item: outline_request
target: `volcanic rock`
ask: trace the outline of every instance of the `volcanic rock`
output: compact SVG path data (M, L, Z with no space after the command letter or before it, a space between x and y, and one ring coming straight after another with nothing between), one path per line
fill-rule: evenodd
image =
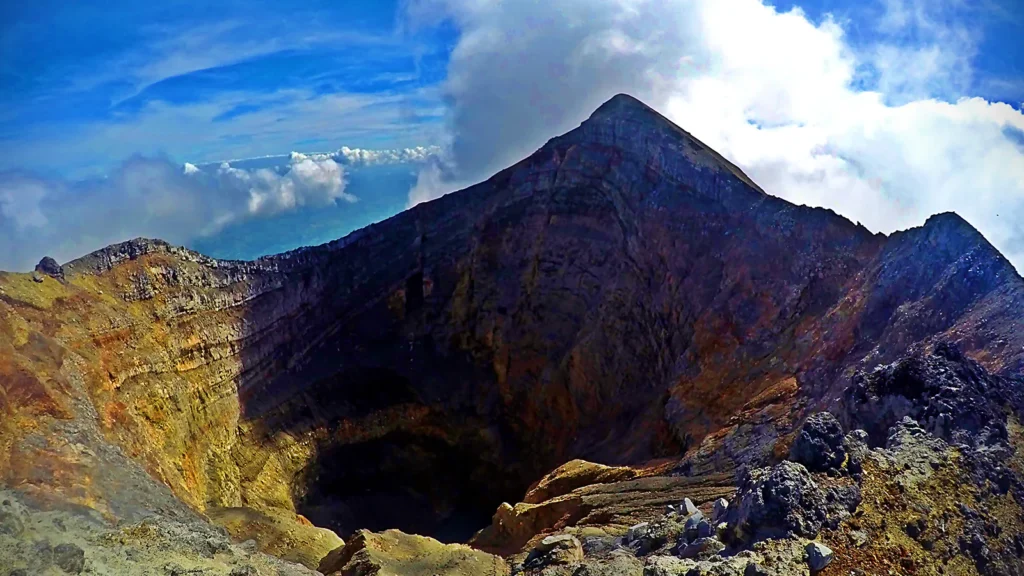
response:
M24 524L19 514L14 510L10 509L9 505L0 509L0 533L10 535L14 537L19 537L24 531Z
M531 568L536 568L553 565L563 565L578 564L583 558L583 550L580 542L575 536L563 534L545 537L533 550L524 562L524 567Z
M56 546L53 550L54 563L66 573L71 574L77 574L81 573L85 565L85 555L83 550L75 544L69 543L63 543Z
M773 467L753 470L743 479L735 499L727 514L728 523L736 532L736 537L742 540L758 540L771 537L800 536L808 538L815 538L823 526L845 516L859 501L859 494L842 491L833 492L827 499L827 492L817 484L803 465L787 461Z
M712 537L703 536L680 548L679 555L682 558L705 558L716 554L725 549L725 545Z
M723 520L728 510L729 503L725 498L719 498L713 502L712 523L717 523Z
M572 576L643 576L644 570L643 562L631 555L624 553L616 553L608 557L599 559L584 559Z
M641 522L641 523L631 526L627 532L626 539L628 541L633 541L638 539L645 535L648 530L649 526L649 522Z
M832 550L826 546L818 542L812 542L807 545L806 549L808 558L808 564L813 573L819 572L829 565L834 558L834 554Z
M696 533L700 524L708 524L702 513L699 510L691 515L685 520L685 530L689 533L691 532Z
M582 460L576 459L559 466L531 486L521 501L536 504L566 494L577 488L590 485L600 484L632 479L639 475L637 470L627 467L610 467Z
M804 423L792 446L790 453L790 459L803 465L812 472L835 472L841 467L846 458L846 453L844 447L844 432L836 417L827 412L812 414Z
M749 556L736 556L724 557L712 556L707 560L686 559L670 556L654 556L647 559L644 568L643 576L689 576L693 575L722 576L745 576L746 569L751 560Z
M35 271L47 275L64 282L65 276L63 268L51 257L43 257L35 267Z

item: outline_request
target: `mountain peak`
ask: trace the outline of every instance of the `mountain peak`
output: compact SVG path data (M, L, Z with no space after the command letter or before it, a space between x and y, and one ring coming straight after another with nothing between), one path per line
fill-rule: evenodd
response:
M930 238L933 249L937 245L947 245L956 246L959 251L964 252L973 246L981 247L995 255L1004 258L985 236L965 219L955 212L945 212L931 215L918 230L923 237Z
M975 228L965 219L955 212L950 211L935 214L928 217L923 226L929 229L939 228L953 230L957 230L971 234L980 235L980 232Z
M708 166L713 166L731 173L748 187L763 195L764 191L738 167L712 148L670 120L653 108L635 97L624 93L615 95L596 109L581 127L585 133L599 133L601 138L611 134L615 145L623 146L631 141L646 153L652 149L651 140L642 136L653 137L653 149L674 149L681 150L693 161ZM634 124L626 129L617 128L607 129L607 124Z
M609 117L625 117L634 116L638 114L648 114L658 116L662 116L653 109L635 97L624 93L618 93L596 109L589 118L593 120Z
M983 234L964 218L955 212L945 212L931 215L920 228L919 236L926 239L927 251L932 252L943 249L959 254L984 254L991 262L998 262L1000 267L1010 272L1011 277L1018 277L1017 270L1013 265Z

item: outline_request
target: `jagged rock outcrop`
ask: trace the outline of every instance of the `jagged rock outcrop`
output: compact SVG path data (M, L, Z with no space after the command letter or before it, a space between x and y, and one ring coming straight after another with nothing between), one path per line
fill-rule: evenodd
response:
M858 374L847 395L857 395L866 381L878 396L875 401L893 401L900 388L884 386L906 366L914 366L926 388L952 388L960 391L963 422L972 423L983 413L994 417L984 427L957 428L958 444L951 444L907 415L892 423L887 413L870 411L871 405L834 403L831 412L857 427L890 421L883 445L869 446L870 434L859 428L846 433L834 417L814 415L800 429L813 438L824 431L828 442L810 444L826 455L841 444L847 455L841 465L812 472L792 460L750 471L741 477L737 493L725 509L725 520L711 536L692 534L685 527L706 514L709 505L701 500L703 510L682 505L669 507L662 513L644 509L630 519L638 522L628 527L610 522L572 524L571 520L543 529L531 542L553 534L572 534L581 541L585 557L566 570L531 563L529 554L511 555L513 571L529 575L606 573L612 565L626 574L680 574L762 575L880 573L1013 575L1024 570L1024 540L1018 482L1024 469L1024 431L1019 397L1024 378L993 375L949 345L940 344L933 353L911 355L888 366ZM901 405L914 414L926 413L935 396L908 394ZM998 481L1007 475L1012 479L1010 491ZM642 479L653 483L663 478L657 473ZM600 505L590 512L591 517L600 517ZM698 485L690 484L689 494L696 496ZM1006 435L991 432L1006 429Z
M629 467L611 467L576 459L564 464L547 474L530 487L522 499L523 503L536 504L566 494L577 488L598 484L604 484L626 480L630 480L643 475L642 471Z
M838 471L846 461L845 435L839 422L831 413L821 412L810 416L803 424L793 443L790 452L790 460L802 464L812 471Z
M220 261L155 240L133 239L61 266L63 276L0 273L0 482L39 503L63 502L96 510L110 522L139 522L156 509L194 515L229 508L309 521L345 537L359 529L399 528L459 541L491 522L474 540L489 550L519 550L544 533L565 527L628 526L681 501L690 486L708 486L698 503L733 494L737 468L755 469L785 458L805 416L831 406L846 391L887 414L872 421L852 409L839 421L866 429L873 449L903 415L912 416L946 442L961 443L954 431L967 429L978 446L1005 445L1011 429L989 426L983 442L942 403L921 407L918 392L888 393L914 378L855 376L950 341L978 369L1006 378L1024 371L1024 281L975 229L954 214L936 215L921 227L887 236L872 233L826 210L795 206L764 193L736 167L652 110L628 96L616 96L578 127L485 182L420 206L326 245L246 262ZM493 511L500 502L516 502L543 474L577 457L612 466L569 481L541 483L527 502ZM292 550L308 562L322 551ZM865 475L883 466L867 458ZM621 466L640 466L634 479Z
M43 257L35 268L35 272L46 274L58 280L63 281L65 276L63 268L51 257Z
M804 466L796 462L786 461L772 467L752 471L742 479L734 505L730 507L726 520L735 527L736 537L742 540L755 540L773 537L801 536L807 538L815 538L824 525L830 524L833 528L855 510L861 499L859 487L850 485L826 489L818 485Z

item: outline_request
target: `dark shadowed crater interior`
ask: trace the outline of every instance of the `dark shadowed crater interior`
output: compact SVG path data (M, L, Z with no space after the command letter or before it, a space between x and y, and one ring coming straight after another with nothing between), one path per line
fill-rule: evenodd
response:
M310 475L299 511L317 525L331 528L344 538L360 527L376 531L394 528L407 532L431 536L445 542L462 542L490 523L491 516L502 501L517 501L526 488L513 482L497 465L483 461L472 445L452 445L443 440L404 432L397 432L365 443L329 447L324 450L315 471Z
M404 377L384 368L353 368L317 382L298 397L264 415L261 419L267 430L289 430L295 432L314 428L332 431L320 440L315 459L301 475L293 489L297 510L317 526L330 528L346 539L357 529L382 530L396 528L405 532L430 536L445 542L463 542L489 523L499 503L520 501L530 484L542 474L540 466L526 473L514 433L471 413L451 412L423 400ZM354 439L338 428L357 421L360 435ZM344 398L336 391L345 390Z

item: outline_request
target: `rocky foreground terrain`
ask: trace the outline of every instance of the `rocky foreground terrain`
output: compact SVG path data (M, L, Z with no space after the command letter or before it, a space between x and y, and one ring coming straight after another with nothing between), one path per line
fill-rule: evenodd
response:
M872 233L826 210L794 206L764 192L731 163L641 103L617 95L581 125L486 182L415 208L326 245L245 262L215 260L156 240L132 240L61 265L46 258L32 274L0 273L0 574L140 574L544 575L1024 574L1022 419L1024 379L1024 279L974 228L954 214L937 215L918 228L888 236Z

